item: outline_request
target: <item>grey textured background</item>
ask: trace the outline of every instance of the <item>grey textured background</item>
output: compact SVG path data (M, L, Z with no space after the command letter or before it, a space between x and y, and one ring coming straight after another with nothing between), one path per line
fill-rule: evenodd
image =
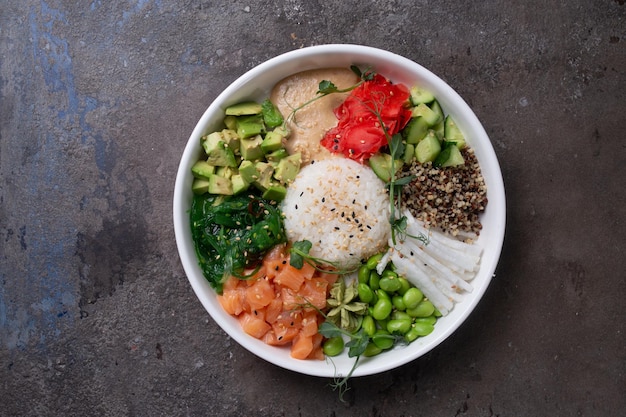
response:
M3 0L0 11L0 416L515 416L618 416L626 409L625 209L626 7L623 0L445 2L441 1L323 1L313 0L247 1L95 0L81 1ZM358 43L391 50L426 66L453 86L475 110L491 138L503 170L508 204L506 241L495 279L473 315L453 336L429 354L397 370L352 381L348 404L341 403L325 379L298 375L261 361L225 336L197 301L180 265L174 241L171 206L176 169L183 148L199 116L224 87L252 67L287 50L324 43Z

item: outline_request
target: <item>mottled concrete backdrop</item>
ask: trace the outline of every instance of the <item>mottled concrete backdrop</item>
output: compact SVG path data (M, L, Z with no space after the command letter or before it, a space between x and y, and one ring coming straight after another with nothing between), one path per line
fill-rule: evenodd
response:
M626 5L623 0L440 1L418 0L342 1L296 0L265 1L145 0L3 0L0 4L0 416L14 416L619 416L626 408L625 164L626 160ZM353 380L348 404L342 404L325 379L298 375L270 365L242 349L219 329L196 299L180 265L174 241L171 204L176 169L183 148L199 116L223 88L248 69L284 51L325 43L358 43L391 50L426 66L452 85L476 111L491 138L502 167L508 198L508 225L503 255L493 282L474 314L453 336L429 354L395 371Z

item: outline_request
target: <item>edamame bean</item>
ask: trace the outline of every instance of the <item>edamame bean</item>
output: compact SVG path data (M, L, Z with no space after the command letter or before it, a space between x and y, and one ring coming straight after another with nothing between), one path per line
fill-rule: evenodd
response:
M377 329L376 330L376 325L374 320L372 316L368 315L367 315L362 318L364 319L363 320L361 326L366 334L370 337L374 335Z
M396 334L403 335L411 329L412 323L410 319L391 319L387 324L387 331L391 334Z
M385 269L381 275L381 277L386 278L392 278L396 279L398 278L398 274L395 272L389 269Z
M409 343L413 342L415 340L420 337L419 333L415 329L414 327L411 327L408 332L405 333L404 336L406 342Z
M367 346L363 353L364 358L365 357L371 357L380 354L382 351L382 349L378 347L375 343L371 342L367 344Z
M387 300L391 301L391 297L382 289L377 289L375 292L377 296L379 299L382 298L389 299Z
M382 259L383 255L384 254L380 253L372 256L367 260L366 265L369 270L375 270L377 266L381 259Z
M380 280L379 283L380 288L384 290L389 293L394 293L398 291L401 287L401 284L397 277L389 276L385 276L383 275Z
M387 318L390 314L393 306L391 302L388 298L384 298L379 296L379 299L373 307L372 312L372 317L377 320L383 320Z
M411 309L407 308L406 312L413 317L428 317L434 314L435 308L431 301L426 299L420 302L415 308Z
M375 271L371 271L370 273L369 280L369 285L371 289L375 291L376 290L380 288L379 284L380 278L379 274Z
M399 282L400 280L401 286L400 290L398 290L398 292L400 295L404 295L411 287L411 285L409 281L406 278L402 277L398 277Z
M417 287L412 287L407 290L403 295L403 299L406 309L412 309L416 308L423 298L423 294Z
M372 336L372 341L375 345L384 350L392 347L394 343L394 339L386 330L380 329Z
M429 334L434 330L434 326L430 324L426 323L415 323L412 325L412 329L420 336L425 336Z
M365 303L371 303L375 296L374 292L367 284L363 283L359 283L357 289L359 297L360 300Z
M366 285L369 281L370 274L370 270L366 267L368 266L364 264L363 266L362 264L358 271L358 282L361 283L366 283Z
M395 309L399 310L400 311L404 311L406 308L405 303L404 305L403 297L400 295L396 295L392 296L392 303Z
M336 356L343 352L344 348L344 339L340 336L336 336L328 339L324 342L322 347L323 351L326 356Z
M393 311L391 315L391 319L401 319L408 320L412 322L414 320L413 317L409 316L406 312L396 310L394 311Z
M432 325L433 325L436 323L437 319L438 318L433 315L430 315L432 316L421 318L422 317L416 318L415 317L414 322L417 323L426 323Z

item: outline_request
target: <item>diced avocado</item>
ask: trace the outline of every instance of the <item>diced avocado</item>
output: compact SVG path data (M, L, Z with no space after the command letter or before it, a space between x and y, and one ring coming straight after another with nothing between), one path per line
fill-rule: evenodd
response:
M251 116L242 116L238 117L236 121L237 129L237 133L240 138L243 139L249 138L257 135L265 133L265 127L262 115L253 115Z
M281 125L284 120L282 115L276 106L267 98L261 105L263 118L266 126L273 128Z
M243 160L239 166L239 173L246 182L251 183L259 179L260 175L256 167L255 163L249 160Z
M266 162L257 162L255 165L256 170L258 171L259 175L258 179L252 183L260 190L264 192L269 188L272 182L272 178L274 171L274 167L270 164Z
M209 180L208 191L212 194L229 195L233 195L233 186L231 180L217 175L212 175Z
M209 180L210 175L214 174L215 170L215 166L208 163L206 161L200 160L195 163L192 167L191 170L194 176L194 177Z
M431 130L427 136L421 141L417 144L415 149L416 159L421 163L430 162L434 161L439 154L441 150L441 145L434 131Z
M240 149L241 155L244 160L254 160L262 158L265 155L261 147L263 140L262 135L257 135L250 138L245 139L241 139L240 144Z
M265 137L261 146L263 150L266 154L277 150L283 148L283 140L285 136L282 134L284 129L277 129L266 133Z
M407 164L411 163L413 160L415 156L415 145L406 143L403 158L403 162Z
M441 121L440 115L425 104L422 103L412 109L412 116L415 117L421 116L428 125L430 127L434 126Z
M413 117L409 122L402 132L405 139L408 144L416 144L425 137L428 131L429 126L428 125L423 117Z
M207 161L210 165L213 165L217 167L224 166L235 167L237 166L237 162L233 152L230 148L227 147L224 141L219 141L214 149L208 154Z
M228 130L229 129L236 130L236 116L231 115L224 117L224 124Z
M422 103L428 103L433 102L434 98L433 94L426 90L422 88L417 86L410 87L410 98L412 105L416 106Z
M201 144L206 154L209 155L213 152L212 151L218 147L219 142L224 142L221 132L213 132L212 134L206 135L201 138Z
M265 199L271 200L279 202L285 198L287 191L285 187L279 184L272 183L265 191L262 196Z
M275 170L274 177L279 181L285 184L287 184L293 181L299 172L302 160L301 153L298 152L284 158L279 161Z
M236 167L228 167L224 166L222 167L217 167L214 174L228 179L231 179L232 176L238 172Z
M429 106L433 112L437 114L439 120L432 128L437 134L440 140L444 137L444 114L439 102L435 99Z
M240 139L237 134L236 130L230 129L225 129L221 131L222 139L226 144L235 154L239 154L240 143Z
M448 167L463 165L465 162L460 150L454 142L446 142L443 149L433 163L435 166Z
M209 191L209 181L208 179L200 178L195 178L192 184L192 192L195 194L200 195L205 193Z
M231 177L233 192L235 195L247 190L249 188L250 182L246 181L241 174L236 174Z
M455 142L456 146L460 149L464 148L466 144L465 138L463 134L456 123L449 114L445 119L445 126L444 135L447 141L451 142Z
M230 116L255 115L262 113L262 105L253 101L246 101L248 102L243 102L232 105L226 108L225 115Z
M370 157L369 162L371 168L378 177L386 183L391 181L392 171L392 159L391 155L384 153L376 153ZM398 160L394 160L394 168L396 173L400 169L402 165L402 161Z
M277 162L280 160L289 156L288 152L285 148L281 148L279 149L274 151L268 154L266 154L266 159L271 162Z

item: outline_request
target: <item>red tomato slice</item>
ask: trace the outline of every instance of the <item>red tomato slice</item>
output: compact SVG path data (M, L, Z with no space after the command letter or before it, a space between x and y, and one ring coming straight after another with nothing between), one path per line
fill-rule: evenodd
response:
M401 84L393 84L378 73L372 80L365 82L355 89L351 93L342 104L335 109L334 113L338 119L338 123L336 127L328 131L320 143L332 152L340 153L349 158L362 162L388 144L388 140L384 130L381 126L381 120L384 125L389 136L396 134L407 124L411 117L411 110L406 106L410 94L408 88Z

